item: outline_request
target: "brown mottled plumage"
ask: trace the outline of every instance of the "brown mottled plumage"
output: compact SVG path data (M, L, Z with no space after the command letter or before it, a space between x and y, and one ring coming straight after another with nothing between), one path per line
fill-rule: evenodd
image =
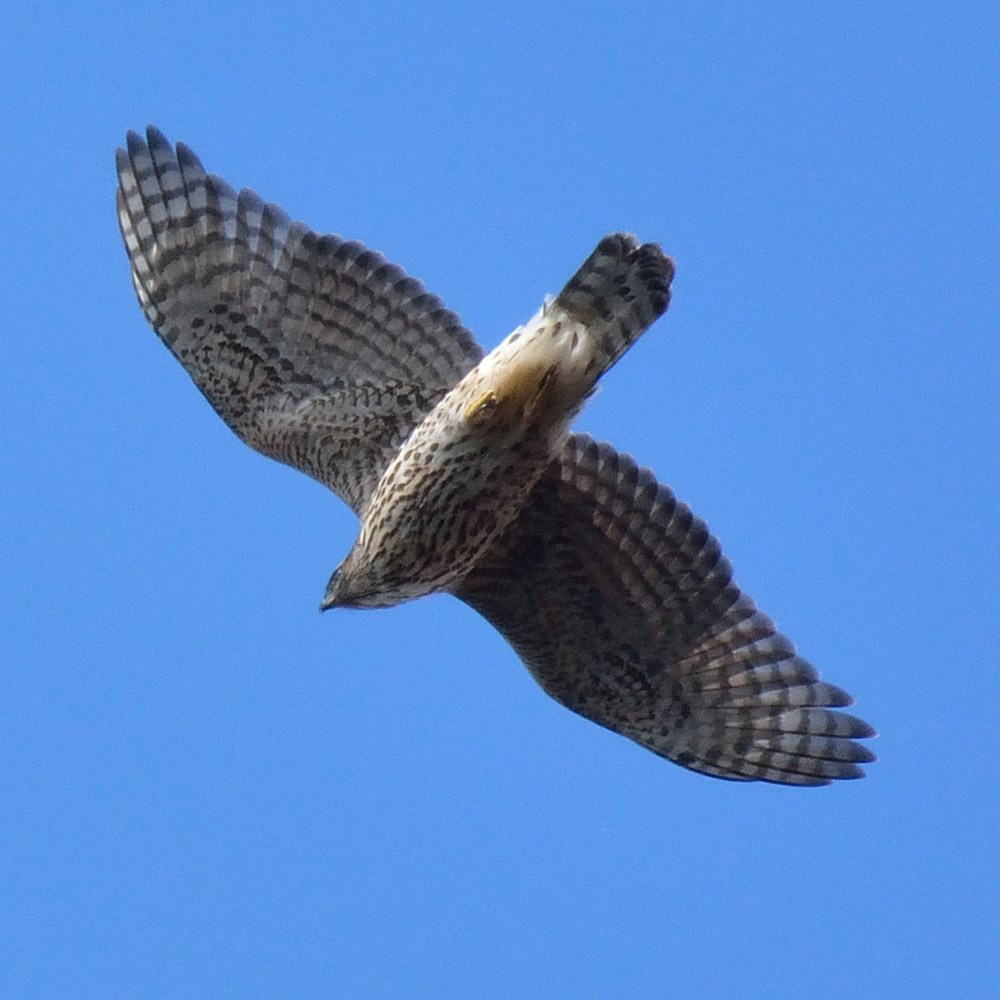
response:
M598 379L667 307L673 266L657 247L621 234L606 237L558 296L486 357L454 314L403 272L360 244L315 234L254 194L206 174L194 154L150 127L144 140L133 132L118 156L118 212L136 291L146 317L223 419L247 444L324 482L362 518L358 540L329 583L322 606L385 606L437 591L449 591L482 613L509 639L541 686L560 703L682 765L717 777L810 785L859 776L872 754L854 740L874 735L866 723L838 710L852 699L817 675L733 581L731 569L704 524L629 458L568 429Z

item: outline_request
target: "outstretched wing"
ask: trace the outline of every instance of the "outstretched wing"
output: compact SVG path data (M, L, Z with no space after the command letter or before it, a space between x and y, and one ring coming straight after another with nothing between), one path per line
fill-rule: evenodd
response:
M359 243L317 235L247 189L237 193L219 177L207 175L195 155L181 143L174 150L162 134L150 126L144 139L130 131L126 150L118 150L118 214L137 296L148 320L226 423L249 445L322 481L360 512L391 457L416 423L483 355L457 317L418 282Z
M609 446L575 434L537 486L523 512L454 593L486 617L510 641L542 687L563 705L688 768L722 778L811 785L863 775L860 764L875 758L854 739L874 735L866 723L835 709L853 702L843 691L818 679L816 672L732 581L732 570L706 526L649 473Z

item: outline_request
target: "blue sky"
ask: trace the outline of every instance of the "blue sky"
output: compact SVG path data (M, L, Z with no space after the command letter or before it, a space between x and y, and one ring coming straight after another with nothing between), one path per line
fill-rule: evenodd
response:
M16 6L4 15L0 286L6 353L0 423L0 560L0 996L16 998L357 997L988 998L999 980L997 599L1000 267L999 16L992 4L780 4L244 5L135 4ZM678 263L673 307L606 379L578 425L634 454L710 523L744 587L881 733L867 780L814 791L722 783L684 772L548 701L499 636L459 602L440 596L388 611L316 613L326 579L354 539L354 516L322 487L249 451L225 428L144 322L133 296L113 211L113 152L127 130L150 122L193 147L210 168L323 230L366 241L428 283L490 347L555 292L603 233L624 228L661 243Z

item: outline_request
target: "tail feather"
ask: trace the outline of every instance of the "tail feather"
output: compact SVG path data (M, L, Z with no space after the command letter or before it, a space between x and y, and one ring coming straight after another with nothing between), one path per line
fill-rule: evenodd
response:
M604 237L550 306L562 310L597 334L605 357L598 361L598 370L603 371L610 367L667 308L670 300L670 288L675 266L656 243L640 244L629 234L618 233Z

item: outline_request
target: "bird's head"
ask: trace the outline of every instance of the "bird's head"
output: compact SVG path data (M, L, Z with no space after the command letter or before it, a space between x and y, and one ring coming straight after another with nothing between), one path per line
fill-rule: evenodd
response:
M328 583L320 608L322 612L336 607L358 608L382 608L394 606L412 595L401 591L379 575L371 562L361 559L356 545L333 574Z

